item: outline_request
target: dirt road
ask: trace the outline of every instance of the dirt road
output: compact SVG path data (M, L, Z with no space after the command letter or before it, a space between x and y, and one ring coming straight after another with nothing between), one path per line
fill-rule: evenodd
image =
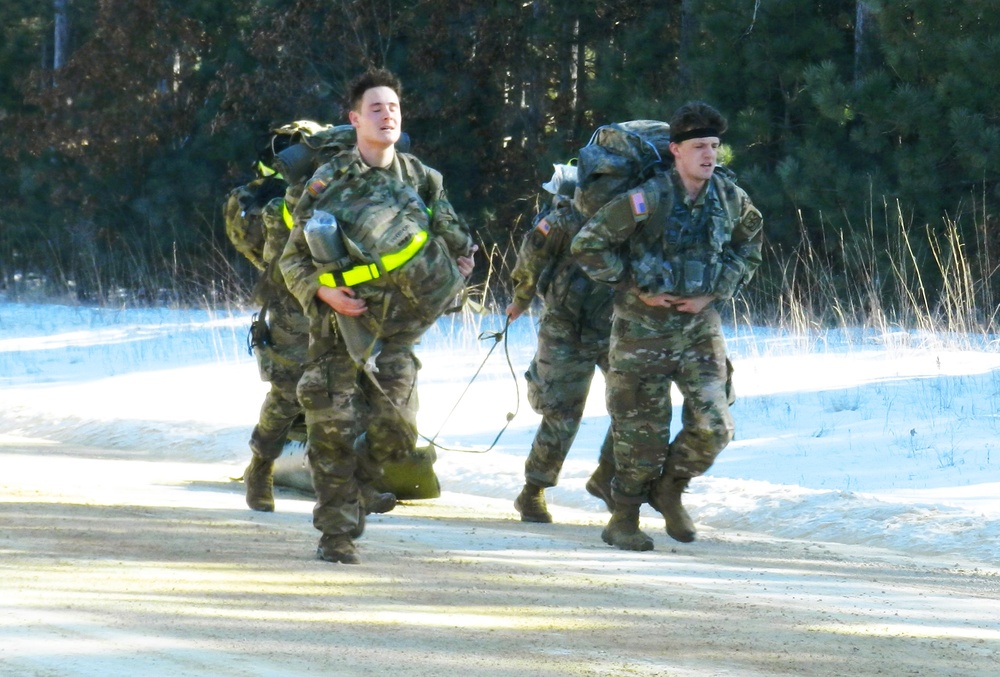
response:
M402 505L386 516L373 516L361 541L362 566L333 565L315 559L310 498L281 491L276 514L258 514L244 508L241 485L227 480L242 469L233 465L165 462L97 449L39 445L7 438L0 445L0 676L233 675L486 676L817 676L912 675L995 677L1000 673L1000 571L956 561L917 560L887 552L704 530L694 545L673 544L650 513L643 524L657 541L654 552L625 554L600 542L601 515L555 508L556 525L519 523L509 503L448 493L440 499Z

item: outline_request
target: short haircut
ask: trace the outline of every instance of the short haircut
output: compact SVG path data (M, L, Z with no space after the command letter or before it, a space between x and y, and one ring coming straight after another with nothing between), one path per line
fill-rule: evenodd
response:
M377 87L387 87L393 90L398 97L402 98L402 92L400 80L396 75L385 69L370 69L354 79L349 86L348 93L348 110L358 112L365 93L370 89Z
M728 125L725 117L717 110L706 103L699 101L693 101L685 104L675 111L669 123L672 136L699 129L716 129L720 135L726 131Z

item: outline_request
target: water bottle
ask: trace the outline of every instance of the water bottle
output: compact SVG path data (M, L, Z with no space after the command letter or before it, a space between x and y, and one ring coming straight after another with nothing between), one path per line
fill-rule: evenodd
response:
M322 264L335 262L346 257L347 253L340 235L337 219L332 213L316 209L304 227L304 234L310 253L315 261Z
M346 260L348 255L343 242L335 215L321 210L315 210L304 226L304 234L311 256L317 264L326 264ZM334 313L334 319L340 335L353 361L361 368L377 374L376 360L381 350L382 340L374 334L356 317Z

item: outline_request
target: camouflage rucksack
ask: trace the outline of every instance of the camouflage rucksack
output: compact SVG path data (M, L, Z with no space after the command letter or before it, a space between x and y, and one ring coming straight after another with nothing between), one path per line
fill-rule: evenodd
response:
M613 197L638 185L652 176L657 169L664 169L672 165L669 148L670 130L668 123L652 120L637 120L610 124L598 128L587 145L580 149L577 166L577 184L574 196L574 206L586 218L590 217Z
M261 211L272 198L284 196L289 187L304 183L320 165L334 155L355 145L356 135L352 125L331 126L305 120L291 123L274 129L269 147L260 153L256 166L257 178L230 191L223 205L223 214L227 237L239 252L261 271L266 268L263 252L266 237Z
M267 268L264 260L265 230L261 211L272 198L284 195L287 186L282 178L271 175L257 178L247 184L237 187L229 193L223 206L223 214L227 237L239 252L243 255L259 270Z
M311 121L297 121L274 130L277 137L284 134L288 140L287 147L274 153L274 167L286 180L290 186L296 186L308 180L319 167L341 152L353 148L356 144L356 130L349 124L323 126ZM409 136L403 132L395 146L397 151L404 153L409 152L410 146Z
M276 138L284 137L285 143L283 149L275 149L274 158L274 167L292 187L305 182L319 166L337 154L354 147L356 143L356 133L352 125L321 125L311 121L305 120L290 123L274 130Z

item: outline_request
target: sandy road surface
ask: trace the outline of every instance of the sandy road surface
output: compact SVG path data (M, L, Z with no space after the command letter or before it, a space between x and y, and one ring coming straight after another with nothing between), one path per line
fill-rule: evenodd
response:
M553 508L557 525L519 523L509 503L447 493L439 500L410 503L371 520L361 543L362 566L331 565L313 558L317 536L310 524L310 499L281 492L276 513L265 515L244 509L241 486L226 479L242 469L231 465L116 458L107 450L37 445L0 439L0 675L71 677L86 675L355 675L396 676L647 675L1000 676L1000 571L975 564L910 558L887 552L705 530L695 545L672 544L651 514L643 522L656 539L656 551L624 553L601 544L599 514Z

